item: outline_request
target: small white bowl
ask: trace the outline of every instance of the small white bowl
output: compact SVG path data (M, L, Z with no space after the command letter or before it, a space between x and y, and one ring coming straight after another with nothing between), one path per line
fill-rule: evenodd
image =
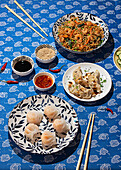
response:
M39 46L35 49L36 58L39 62L44 63L49 63L53 61L56 57L57 53L57 50L52 46L48 44L44 44ZM47 48L52 49L55 53L55 54L52 58L46 59L42 59L37 56L38 51L43 48Z
M121 50L121 46L119 46L114 53L113 58L114 65L115 65L117 69L121 72L121 67L118 65L116 57L117 57L116 52L117 54L117 51Z
M46 91L53 87L54 83L55 83L55 79L53 75L51 73L45 72L41 72L37 74L36 74L33 79L34 86L37 87L35 88L41 91ZM40 76L43 76L41 75L46 75L50 77L51 79L52 77L52 81L53 81L51 86L50 86L46 88L42 88L36 85L35 82L36 78Z
M14 58L11 63L11 66L14 73L20 76L27 76L28 75L33 71L34 67L34 63L33 59L27 56L19 56L15 58ZM32 66L31 69L30 69L27 71L22 72L18 71L14 68L16 63L20 61L23 61L24 60L28 61L31 65Z

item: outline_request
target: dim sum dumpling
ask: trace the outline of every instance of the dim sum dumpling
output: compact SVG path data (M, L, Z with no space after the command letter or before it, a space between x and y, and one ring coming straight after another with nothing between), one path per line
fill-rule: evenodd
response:
M62 119L55 119L53 123L53 126L56 131L56 132L61 133L68 133L66 132L70 129L69 128L65 120L66 119L60 118Z
M47 130L44 132L43 133L41 136L42 143L44 148L46 149L47 148L51 148L51 147L56 145L56 136L54 132L51 132Z
M29 123L25 128L25 129L24 133L27 138L31 140L33 140L35 135L39 132L40 132L39 127L36 125L32 123Z
M28 112L27 115L27 120L29 123L33 123L39 125L43 117L43 115L41 111L38 111L32 110Z
M45 107L44 110L44 114L50 119L54 119L58 116L58 112L57 108L53 105L49 105Z

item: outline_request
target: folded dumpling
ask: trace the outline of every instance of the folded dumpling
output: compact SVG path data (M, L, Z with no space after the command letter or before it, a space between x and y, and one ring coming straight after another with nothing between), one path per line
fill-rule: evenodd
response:
M75 83L79 84L79 81L82 80L82 72L79 66L78 68L73 71L73 78L75 82Z
M100 78L100 74L98 70L97 70L94 72L86 72L86 73L83 77L82 71L80 67L79 67L73 71L73 79L75 83L74 85L73 82L69 82L68 87L68 88L70 92L71 93L80 98L87 99L89 99L96 96L99 93L101 93Z
M67 133L69 129L69 128L65 120L66 119L60 118L62 119L55 119L53 123L53 126L56 131L56 132L61 133Z
M95 70L97 71L90 73L88 73L83 77L89 80L88 81L90 88L92 88L95 92L100 93L101 93L100 79L100 74L98 70Z
M71 93L80 98L86 99L90 99L92 96L92 92L93 94L92 89L88 88L90 89L88 89L84 87L79 84L74 84L71 82L69 82L69 84L68 88L70 92Z
M27 138L33 141L34 140L34 136L39 132L40 132L39 127L36 125L32 123L29 123L25 128L25 129L24 133Z
M27 115L27 120L29 123L33 123L39 125L43 117L43 115L41 111L38 111L32 110L28 112Z
M56 137L55 132L51 132L47 130L46 131L45 130L41 136L42 144L45 149L51 148L52 147L56 145Z
M44 114L50 119L54 119L58 116L58 112L57 108L53 105L47 105L44 109Z
M89 87L88 81L83 79L82 71L80 67L78 67L78 68L74 70L73 74L73 78L76 84L79 84L85 87Z

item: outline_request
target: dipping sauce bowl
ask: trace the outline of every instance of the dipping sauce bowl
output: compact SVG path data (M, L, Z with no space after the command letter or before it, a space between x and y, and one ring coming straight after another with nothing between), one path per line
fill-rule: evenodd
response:
M50 89L50 87L51 89L55 82L55 79L53 75L47 72L41 72L37 74L36 74L33 79L33 82L36 88L37 89L41 91L46 91Z
M33 59L27 56L19 56L15 58L14 58L11 64L12 69L14 73L20 76L27 76L28 75L33 71L34 67L34 63Z

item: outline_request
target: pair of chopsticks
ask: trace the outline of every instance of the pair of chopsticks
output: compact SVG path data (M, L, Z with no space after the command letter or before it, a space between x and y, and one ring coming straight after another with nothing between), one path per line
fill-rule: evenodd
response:
M89 128L90 128L90 132L88 143L86 155L84 167L84 170L88 169L87 168L89 156L90 149L92 136L94 122L95 114L93 114L93 118L92 118L92 114L91 114L88 124L85 136L82 146L79 158L78 163L76 169L77 170L81 169L80 168L81 163L84 151L87 139L89 131ZM92 121L92 125L91 123L91 119ZM91 129L90 126L90 125L91 124Z
M6 5L5 6L6 8L18 18L29 27L40 36L44 39L45 39L43 36L30 25L17 14L10 8ZM48 36L45 32L35 21L23 8L16 0L14 0L14 4L15 2L16 4L28 17L33 21L36 26L38 26L41 31L47 36Z

